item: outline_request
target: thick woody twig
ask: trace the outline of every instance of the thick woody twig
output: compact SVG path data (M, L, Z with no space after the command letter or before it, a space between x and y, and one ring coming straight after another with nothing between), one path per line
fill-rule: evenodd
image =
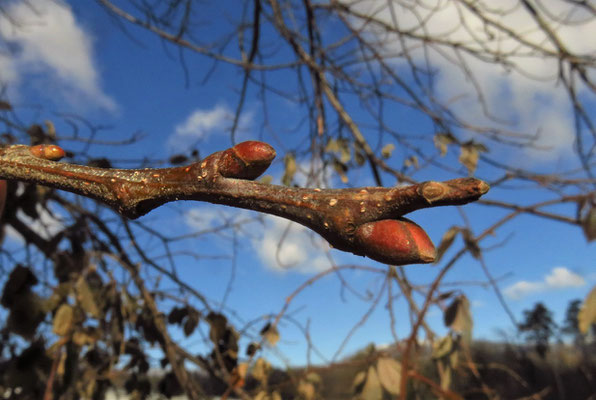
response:
M460 205L476 200L490 189L484 181L472 178L464 178L441 182L430 181L410 186L389 188L373 187L350 189L338 189L296 188L258 183L252 181L266 170L275 156L275 149L263 142L247 141L221 152L216 152L202 161L181 167L157 169L105 169L57 162L65 153L59 146L34 146L14 145L0 149L0 178L18 180L45 185L90 197L109 205L127 218L137 218L167 202L179 200L197 200L253 210L275 215L297 222L317 232L335 248L371 258L380 262L397 265L433 262L435 257L434 246L422 228L402 216L408 213L423 208L450 205Z

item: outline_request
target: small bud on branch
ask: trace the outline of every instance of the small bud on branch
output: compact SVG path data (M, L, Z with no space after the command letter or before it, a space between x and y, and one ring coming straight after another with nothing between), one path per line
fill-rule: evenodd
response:
M419 209L438 206L465 204L476 200L490 189L484 181L472 178L464 178L441 182L431 181L405 187L388 188L374 187L351 189L323 189L297 188L264 184L252 181L264 172L275 157L275 150L266 143L248 140L222 152L216 152L203 160L186 166L157 169L107 169L55 162L65 154L59 146L32 147L21 145L8 146L0 149L0 178L31 182L69 191L104 202L128 218L137 218L169 201L186 200L204 201L273 214L299 223L317 232L335 248L371 258L380 262L397 265L432 262L435 258L435 248L422 228L401 216Z

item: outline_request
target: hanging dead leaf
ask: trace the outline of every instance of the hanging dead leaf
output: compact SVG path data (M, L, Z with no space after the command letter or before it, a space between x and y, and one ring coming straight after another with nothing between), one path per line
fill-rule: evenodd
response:
M386 391L396 396L400 394L401 384L401 377L402 373L401 364L394 359L389 357L380 357L377 362L377 370L379 379L382 386Z
M454 136L450 133L439 133L434 136L433 141L437 149L439 149L441 156L445 156L447 152L449 145L457 142Z
M48 137L52 140L56 140L56 130L54 125L52 121L50 120L45 120L44 123L46 127L46 133Z
M271 366L269 362L262 358L258 358L255 362L251 371L252 377L262 382L266 382L271 371Z
M210 326L210 331L209 336L212 342L216 345L218 345L220 340L224 337L226 331L227 321L226 317L219 313L210 312L207 316L206 319Z
M80 276L77 281L75 285L75 290L78 302L83 310L95 318L101 318L101 313L99 309L95 300L94 295L88 284L86 280L83 276Z
M383 400L383 390L377 373L375 368L372 365L368 370L366 380L359 398L363 400Z
M198 310L197 310L192 307L188 306L187 308L188 310L188 314L184 323L183 328L184 333L186 337L190 336L197 326L200 318L200 314Z
M451 291L444 292L440 294L436 297L436 301L442 301L447 299L451 297L453 297L453 295L457 293L455 290L451 290Z
M461 227L453 226L447 230L447 231L443 236L439 245L437 248L435 263L439 262L444 254L449 248L453 243L457 234L461 231Z
M477 241L472 232L468 229L463 229L462 232L463 238L467 249L470 253L475 259L480 259L481 255L481 251Z
M70 305L66 304L62 304L58 309L54 317L53 324L53 331L56 335L61 336L65 336L69 334L72 330L74 323L74 310Z
M434 341L432 348L432 359L439 359L444 357L448 355L452 352L454 344L452 336L448 334L446 336Z
M366 154L362 146L359 142L355 141L353 144L354 152L354 159L357 165L360 166L364 165L366 161Z
M246 354L248 357L252 357L260 348L260 347L259 343L253 342L251 343L250 343L246 350Z
M454 369L458 366L459 362L460 354L458 343L456 340L454 343L455 347L453 351L449 354L449 365Z
M447 390L448 390L451 384L452 378L452 371L451 367L447 364L442 366L444 367L443 368L440 374L440 385L442 389Z
M290 186L293 180L293 178L297 170L297 166L294 154L292 153L287 153L284 158L284 164L285 168L283 177L282 178L282 184L286 186Z
M395 145L391 143L390 143L386 145L381 149L381 154L383 158L390 158L392 154L395 149Z
M315 386L311 383L307 381L303 380L300 380L297 387L297 391L299 395L299 398L305 400L314 400L316 395L316 391Z
M581 333L586 334L589 332L590 327L596 323L596 285L590 292L587 296L582 305L579 311L578 316L578 326Z
M64 282L55 287L51 295L47 298L43 300L43 308L45 312L53 312L57 308L63 303L65 298L69 295L72 289L72 285L71 282Z
M279 333L276 327L271 325L271 323L267 323L260 333L264 338L271 346L275 346L278 341L279 341L280 337Z
M483 144L472 142L474 141L469 141L461 145L460 151L459 161L467 168L469 175L473 175L476 169L479 158L481 152L487 152L488 150Z
M417 156L413 155L404 160L404 167L407 168L414 166L416 169L419 168L419 162Z
M19 300L20 295L30 291L30 288L38 283L38 280L30 268L19 264L14 267L4 285L0 302L5 308L11 308L15 302Z
M186 307L173 307L168 315L168 323L173 324L178 324L178 325L182 324L184 319L188 314L188 308Z
M584 234L588 242L590 242L596 239L596 206L592 206L588 212L587 212L585 217L582 222L582 226Z
M337 153L340 151L340 147L338 142L336 139L332 138L330 138L327 142L324 151L327 153Z
M470 305L466 296L462 294L463 295L458 296L445 311L444 316L444 323L453 330L460 333L465 341L469 342L471 338L473 323L472 317L470 311Z
M333 160L333 164L334 170L339 174L340 178L343 183L347 183L348 182L348 178L346 174L348 170L348 169L347 165L343 164L339 160L335 159Z
M367 375L365 371L361 371L356 374L356 375L353 381L352 386L352 391L354 394L358 394L362 391L364 384L366 380L366 375Z

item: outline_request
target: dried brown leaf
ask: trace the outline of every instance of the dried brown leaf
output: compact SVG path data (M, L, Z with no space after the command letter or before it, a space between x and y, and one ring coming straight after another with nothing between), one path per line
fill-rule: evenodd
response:
M476 259L480 259L481 255L481 251L477 241L474 236L472 232L468 229L463 229L462 233L467 250L469 251L472 256Z
M62 304L58 309L54 317L53 324L53 331L56 335L61 336L65 336L69 334L72 330L74 323L74 310L70 305L66 304Z
M591 326L596 323L596 285L589 293L584 301L578 314L578 326L581 333L587 334Z
M272 368L269 362L262 358L258 358L255 362L251 371L251 375L256 379L262 382L266 381L270 373Z
M434 342L432 348L432 355L433 359L437 359L442 358L450 354L453 350L454 344L452 336L449 334L435 341Z
M452 134L448 133L439 133L434 136L433 141L435 145L439 150L440 151L440 155L442 156L446 155L448 148L449 145L457 142L455 138Z
M390 143L386 145L381 149L381 154L383 158L390 158L392 154L395 149L395 145L391 143Z
M584 234L588 242L590 242L596 239L596 206L592 206L586 215L582 222L582 226Z
M314 400L316 395L316 393L315 386L310 382L304 380L300 380L297 389L298 395L299 393L300 399L309 400Z
M461 227L453 226L447 230L443 236L439 245L437 248L435 264L439 262L444 254L449 248L453 243L455 239L457 234L461 231Z
M476 169L479 158L481 152L487 152L487 148L483 145L472 141L469 141L461 145L460 152L459 161L467 168L469 175L473 175Z
M445 311L444 316L444 323L453 330L462 334L463 340L469 341L471 338L473 323L472 317L470 311L470 306L469 301L465 295L461 295L457 297Z
M358 394L362 391L366 378L367 375L365 371L359 371L354 378L352 385L352 390L354 394Z
M294 154L292 153L287 153L284 158L284 164L285 168L283 177L282 178L282 184L286 186L290 186L293 180L293 178L297 170L297 166Z
M269 323L267 323L260 333L269 344L269 345L274 346L276 345L280 338L280 335L276 327L272 325Z
M401 384L401 374L402 376L401 364L394 359L389 357L380 357L377 362L377 366L378 376L381 384L386 391L396 396L400 394Z
M369 367L365 383L359 398L363 400L383 400L383 390L377 373L375 368L372 366Z
M77 281L75 285L75 290L79 304L84 311L89 314L95 318L101 318L101 313L93 293L86 280L83 276L80 276Z

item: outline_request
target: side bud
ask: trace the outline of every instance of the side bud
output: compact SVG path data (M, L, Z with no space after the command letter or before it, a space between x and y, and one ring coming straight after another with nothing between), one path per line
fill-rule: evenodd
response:
M238 144L233 147L222 152L221 157L218 162L218 172L225 177L252 180L258 177L268 168L275 157L276 153L272 146L266 143L258 141L247 141Z
M405 218L400 218L395 220L384 220L367 223L358 227L355 233L355 238L361 253L362 253L370 258L383 263L394 265L400 265L422 263L430 263L434 261L436 256L435 248L432 242L426 233L419 225Z
M37 157L53 161L57 161L64 157L66 153L61 147L54 145L45 145L36 145L31 147L30 150L33 155Z

